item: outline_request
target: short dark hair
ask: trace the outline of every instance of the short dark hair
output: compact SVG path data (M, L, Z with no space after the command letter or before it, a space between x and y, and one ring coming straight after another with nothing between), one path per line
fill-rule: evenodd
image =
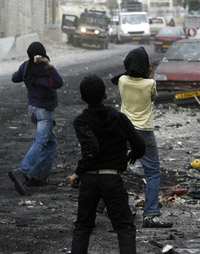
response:
M80 92L83 98L87 103L92 105L96 105L100 104L103 99L105 92L105 85L102 79L96 75L94 74L86 77L81 81L80 86Z

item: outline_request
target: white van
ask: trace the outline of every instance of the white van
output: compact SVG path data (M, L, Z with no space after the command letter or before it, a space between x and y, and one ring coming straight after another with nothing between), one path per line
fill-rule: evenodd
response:
M111 19L111 25L110 23L111 28L110 31L111 41L115 41L117 43L121 43L133 41L137 41L140 43L150 43L150 38L151 36L149 23L148 19L147 14L146 12L119 12L118 15L113 16Z

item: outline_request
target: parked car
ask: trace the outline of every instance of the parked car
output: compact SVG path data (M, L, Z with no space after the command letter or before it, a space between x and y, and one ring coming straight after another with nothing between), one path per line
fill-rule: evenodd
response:
M174 42L164 55L163 59L158 65L154 72L153 77L156 80L158 92L167 91L166 99L170 97L172 99L183 102L189 100L194 101L196 95L197 99L200 95L200 39L185 39Z
M150 17L148 18L150 27L151 35L153 36L157 35L157 34L161 28L167 27L165 20L163 17Z
M184 31L181 27L167 27L159 30L158 34L155 36L154 43L155 50L156 52L160 50L161 51L166 51L172 44L173 43L178 40L185 39L186 37L186 35Z

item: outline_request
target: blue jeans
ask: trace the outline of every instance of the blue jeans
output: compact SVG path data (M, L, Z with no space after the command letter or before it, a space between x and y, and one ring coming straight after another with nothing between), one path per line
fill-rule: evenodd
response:
M75 228L73 232L72 249L72 254L87 254L88 252L89 238L91 234L95 224L96 212L96 208L101 197L106 205L108 215L111 220L114 231L117 233L118 237L119 244L120 254L136 254L136 244L135 240L136 234L136 229L134 225L134 218L130 209L128 202L128 195L123 185L122 177L118 175L100 174L102 175L86 173L81 176L81 182L79 190L78 211L78 215L77 219L75 223Z
M33 123L36 127L36 133L34 141L28 152L19 167L19 170L30 179L34 178L42 182L45 182L46 178L49 176L53 163L56 151L57 144L57 140L55 135L53 131L53 127L55 122L54 119L54 111L47 111L47 109L34 107L29 105L28 110L29 115Z
M146 179L147 184L146 185L145 197L144 216L153 216L157 215L158 217L161 213L160 212L158 200L159 195L160 175L160 166L158 153L156 141L155 136L153 131L147 131L137 130L138 133L144 138L146 146L146 150L145 154L141 159L140 157L140 161L143 167Z

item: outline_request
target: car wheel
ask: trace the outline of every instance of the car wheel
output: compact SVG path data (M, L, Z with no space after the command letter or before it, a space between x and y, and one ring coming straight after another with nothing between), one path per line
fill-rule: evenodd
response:
M77 39L73 39L73 45L74 47L78 47L78 40Z
M73 42L73 35L67 35L67 44L72 44Z
M147 41L147 45L150 45L150 41L152 40L148 39Z
M81 40L76 38L77 39L73 39L73 46L76 47L81 47L82 45L82 41Z
M102 50L106 48L106 43L105 42L101 42L100 45L100 49Z
M116 44L123 44L122 39L121 41L121 36L116 36Z

